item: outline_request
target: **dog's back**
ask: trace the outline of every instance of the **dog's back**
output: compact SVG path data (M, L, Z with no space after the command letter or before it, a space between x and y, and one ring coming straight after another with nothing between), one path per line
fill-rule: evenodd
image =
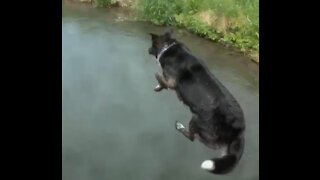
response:
M202 62L179 46L172 50L178 51L174 55L167 58L165 62L170 63L175 70L176 74L176 91L182 102L186 104L194 115L197 116L196 121L200 141L212 148L227 146L227 155L224 161L221 159L215 159L215 173L225 173L230 171L241 157L244 145L244 141L243 132L245 128L243 113L239 104L231 94L208 69L204 66ZM238 147L232 147L236 143Z

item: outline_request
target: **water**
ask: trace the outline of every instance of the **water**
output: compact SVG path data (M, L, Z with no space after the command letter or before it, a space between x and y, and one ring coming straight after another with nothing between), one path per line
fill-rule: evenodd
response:
M182 30L175 30L175 37L186 44L195 55L205 60L211 70L231 92L239 102L245 112L247 130L245 152L239 165L231 174L220 176L210 174L200 169L200 165L203 160L214 157L217 153L198 142L190 142L174 129L175 119L187 125L192 116L188 108L179 102L174 92L165 90L159 93L152 91L156 83L154 72L161 72L154 58L147 53L150 43L149 32L162 33L164 28L153 26L147 23L131 22L119 22L115 21L117 14L114 10L96 10L86 7L70 7L64 5L62 22L63 62L62 60L63 76L62 93L63 97L62 122L62 174L64 180L187 180L219 179L224 180L259 180L259 88L258 67L240 55L231 55L229 50Z

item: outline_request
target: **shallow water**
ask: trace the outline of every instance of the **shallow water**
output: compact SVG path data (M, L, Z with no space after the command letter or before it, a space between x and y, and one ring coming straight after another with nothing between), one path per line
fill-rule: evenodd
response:
M179 102L174 92L165 90L159 93L153 91L156 81L153 74L160 71L154 57L148 55L147 50L151 44L148 32L162 33L164 28L140 22L119 22L115 21L117 14L114 10L97 10L86 7L71 7L64 5L62 23L62 69L63 76L62 93L63 97L62 120L62 174L64 180L131 180L201 180L210 179L233 180L259 180L259 71L257 66L245 58L236 54L232 55L230 50L219 45L200 38L183 30L175 30L175 37L186 44L195 55L203 59L215 76L226 86L239 102L245 112L247 130L246 135L246 146L244 155L236 169L231 174L220 176L210 174L200 169L201 162L219 154L197 142L190 142L174 129L174 122L178 120L186 126L191 118L188 108Z

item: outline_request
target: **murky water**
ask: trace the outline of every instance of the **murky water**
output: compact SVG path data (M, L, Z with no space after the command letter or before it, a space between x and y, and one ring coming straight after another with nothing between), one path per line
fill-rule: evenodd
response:
M164 91L157 93L153 91L156 81L154 77L154 72L161 72L154 58L147 53L150 42L149 32L162 33L164 28L153 26L147 23L131 22L115 22L116 13L111 10L94 10L90 8L79 8L63 6L62 33L63 60L62 64L63 72L63 89L62 154L63 180L181 180L205 180L210 179L233 180L259 180L259 88L258 67L242 57L237 55L230 55L230 51L218 45L199 38L185 31L175 30L175 37L186 44L194 54L205 60L211 70L234 95L242 106L246 117L246 149L240 164L231 174L220 176L210 174L200 169L200 165L203 160L214 157L217 153L198 142L190 142L174 129L174 122L177 120L187 125L192 116L187 107L181 104L173 91Z

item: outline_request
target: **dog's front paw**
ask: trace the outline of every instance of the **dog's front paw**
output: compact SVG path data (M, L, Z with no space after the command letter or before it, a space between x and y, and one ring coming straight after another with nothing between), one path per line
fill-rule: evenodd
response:
M179 130L186 128L180 123L176 121L175 126L176 129Z
M158 85L154 88L154 91L158 92L162 90L164 88L162 86Z
M158 72L157 74L156 72L155 77L158 82L158 83L162 88L167 89L167 87L164 81L162 80L164 80L163 76L161 76Z

